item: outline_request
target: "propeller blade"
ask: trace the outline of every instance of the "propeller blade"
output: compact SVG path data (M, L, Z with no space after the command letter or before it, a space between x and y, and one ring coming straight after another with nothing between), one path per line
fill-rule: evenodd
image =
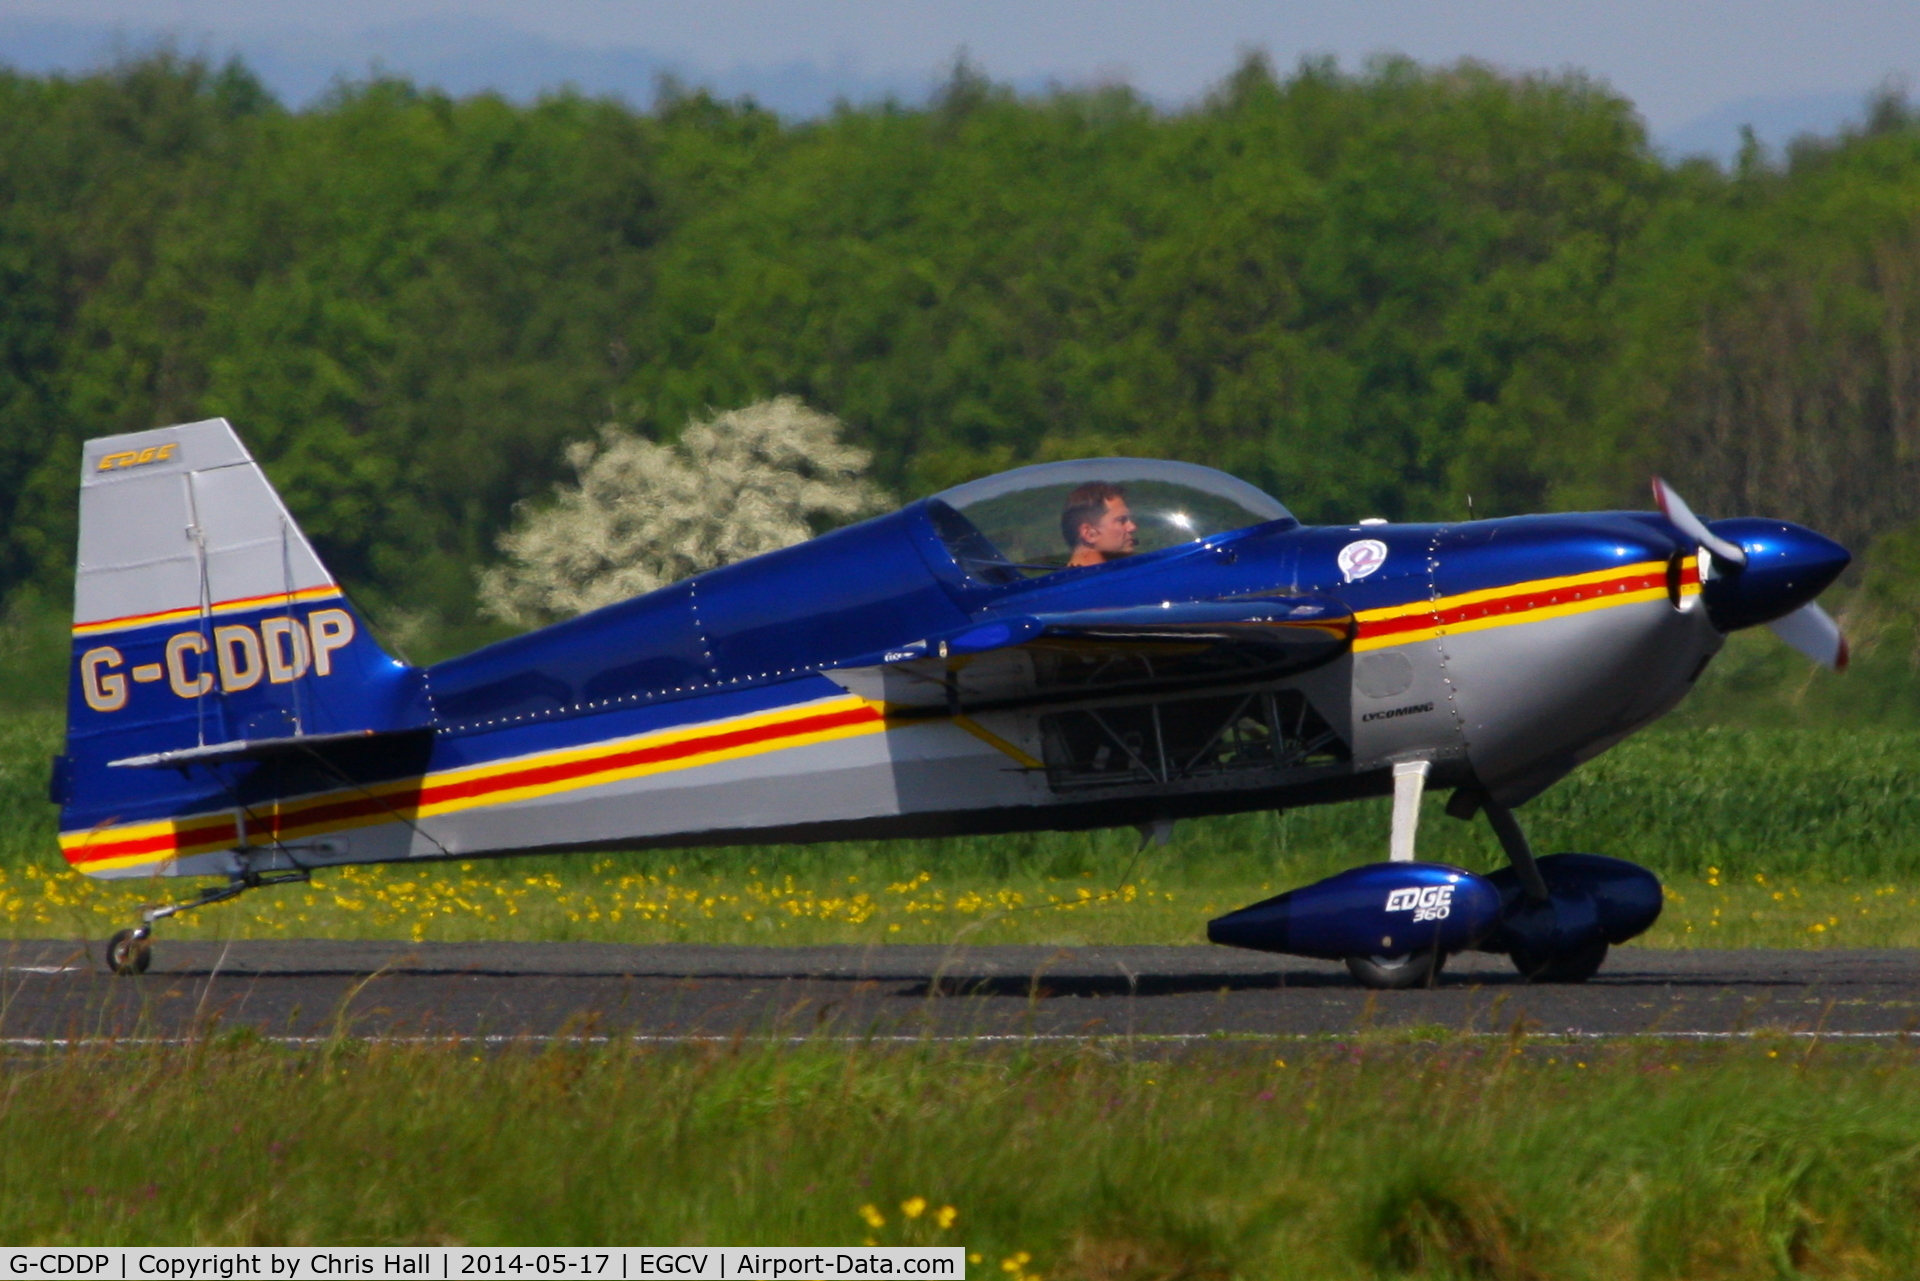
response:
M1704 547L1715 557L1737 567L1744 567L1747 559L1745 551L1739 545L1714 534L1668 483L1656 475L1652 482L1653 494L1662 513L1685 534Z
M1816 663L1835 671L1844 670L1848 664L1849 654L1847 643L1836 621L1816 603L1810 602L1800 608L1768 624L1781 639Z

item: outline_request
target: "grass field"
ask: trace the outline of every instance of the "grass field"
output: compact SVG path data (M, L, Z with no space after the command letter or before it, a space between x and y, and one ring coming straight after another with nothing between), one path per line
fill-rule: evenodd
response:
M472 1243L964 1244L976 1256L970 1276L1045 1278L1609 1278L1910 1277L1920 1265L1912 1212L1920 1193L1920 1064L1910 1046L1853 1049L1782 1040L1708 1052L1655 1045L1359 1039L1333 1044L1231 1042L1166 1057L1151 1045L1118 1043L1071 1052L1010 1052L949 1045L517 1050L481 1055L456 1047L324 1046L295 1051L218 1036L191 1048L78 1051L10 1062L0 1118L0 1238L11 1242L277 1244Z
M1184 823L1171 845L1139 851L1133 831L676 851L324 871L312 886L263 892L168 924L173 936L566 939L739 942L1199 942L1208 917L1384 853L1388 824L1386 801ZM1642 734L1580 770L1522 811L1540 850L1583 849L1635 859L1667 881L1670 908L1644 942L1662 946L1860 946L1920 944L1920 732L1882 728L1773 730L1679 725ZM183 893L181 882L94 882L63 870L43 792L45 760L58 745L59 717L31 712L0 719L0 932L12 937L101 937L131 920L138 903ZM1486 869L1503 861L1484 824L1447 819L1431 797L1419 847L1423 857Z

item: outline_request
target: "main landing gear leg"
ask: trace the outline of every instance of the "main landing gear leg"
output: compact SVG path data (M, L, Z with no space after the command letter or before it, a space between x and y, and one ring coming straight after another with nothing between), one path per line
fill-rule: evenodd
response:
M1550 901L1550 894L1536 862L1529 842L1519 823L1510 810L1491 798L1482 796L1479 803L1513 867L1526 898L1532 903L1544 904Z
M179 903L151 906L142 910L140 926L117 931L106 944L107 965L113 974L125 976L144 973L150 965L152 927L158 921L195 909L234 898L251 889L273 885L308 882L311 875L305 871L271 874L263 874L249 870L234 874L226 885L204 889L192 899Z
M1477 799L1513 867L1528 909L1553 913L1551 896L1521 825L1509 809L1485 795ZM1602 967L1610 949L1606 938L1595 938L1568 951L1548 951L1516 946L1509 956L1521 974L1534 982L1583 983Z

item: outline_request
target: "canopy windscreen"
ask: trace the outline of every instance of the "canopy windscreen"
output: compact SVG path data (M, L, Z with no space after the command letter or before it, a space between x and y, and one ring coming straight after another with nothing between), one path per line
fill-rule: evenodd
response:
M1073 498L1091 486L1112 486L1135 525L1136 556L1253 525L1292 518L1283 505L1257 488L1224 473L1197 465L1154 460L1115 458L1043 464L993 476L944 491L935 498L962 516L977 538L959 526L942 531L957 558L965 562L998 562L1029 576L1065 568L1074 550L1073 533L1063 522Z

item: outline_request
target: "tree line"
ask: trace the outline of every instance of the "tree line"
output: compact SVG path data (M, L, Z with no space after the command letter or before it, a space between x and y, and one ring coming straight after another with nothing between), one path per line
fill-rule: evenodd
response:
M1859 547L1920 521L1920 127L1898 97L1877 99L1862 126L1770 156L1751 146L1731 169L1656 154L1630 101L1580 74L1508 77L1479 66L1305 63L1283 76L1251 57L1192 108L1159 110L1122 86L1021 97L962 64L927 103L846 106L819 120L787 123L750 103L669 88L647 109L560 92L527 106L485 95L457 100L394 78L343 85L312 109L286 110L244 68L161 54L75 78L0 72L0 584L63 601L73 553L75 471L83 438L218 414L234 420L332 566L376 608L464 620L517 502L540 501L566 472L565 447L612 426L663 442L713 412L787 395L840 418L883 489L907 497L1021 462L1095 453L1148 453L1221 465L1272 491L1307 520L1454 518L1585 506L1645 505L1646 474L1663 469L1708 514L1769 513L1807 521Z

